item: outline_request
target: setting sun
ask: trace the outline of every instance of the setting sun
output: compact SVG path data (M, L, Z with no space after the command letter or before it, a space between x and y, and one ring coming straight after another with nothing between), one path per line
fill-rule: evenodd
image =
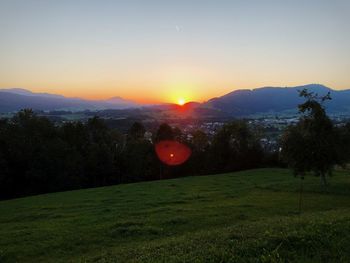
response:
M178 104L182 106L185 104L185 99L181 98L179 99L178 100Z

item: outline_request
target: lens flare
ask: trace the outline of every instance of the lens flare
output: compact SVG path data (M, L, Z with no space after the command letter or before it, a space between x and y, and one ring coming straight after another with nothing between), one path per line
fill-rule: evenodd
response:
M155 146L155 150L158 157L162 162L168 165L173 166L179 165L182 164L188 160L192 152L190 148L186 145L182 143L176 141L168 140L158 142Z

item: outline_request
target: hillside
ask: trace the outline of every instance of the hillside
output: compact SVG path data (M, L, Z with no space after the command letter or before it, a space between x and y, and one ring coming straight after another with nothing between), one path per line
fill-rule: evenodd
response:
M227 174L185 178L123 185L42 195L0 202L0 262L181 262L283 262L287 259L292 262L350 262L350 178L346 172L336 172L327 191L321 188L318 178L308 176L305 181L302 215L298 215L299 186L300 180L292 176L288 170L278 169L261 169Z
M211 99L202 106L211 107L222 111L234 116L243 116L260 113L281 113L286 111L297 112L297 105L304 101L299 96L298 90L306 89L311 92L315 92L321 96L326 95L329 91L333 100L327 102L325 106L330 113L349 113L350 109L349 107L350 101L350 90L334 90L323 85L315 84L292 87L266 87L249 90L249 89L236 90L220 97Z

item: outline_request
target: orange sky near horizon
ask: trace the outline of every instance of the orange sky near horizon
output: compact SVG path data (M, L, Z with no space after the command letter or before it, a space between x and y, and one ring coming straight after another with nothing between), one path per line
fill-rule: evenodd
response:
M205 83L192 83L188 84L180 82L166 83L152 83L147 85L143 84L135 83L109 84L101 81L101 84L97 83L85 83L65 84L67 85L49 83L39 84L25 84L19 83L14 85L4 84L0 84L0 88L22 88L30 90L33 92L42 92L63 95L67 97L76 97L93 100L102 99L106 99L114 97L120 97L140 103L164 103L169 102L173 103L178 101L179 99L183 99L187 102L192 101L205 101L213 97L220 96L228 92L232 91L232 88L220 88L212 87Z
M119 97L139 103L147 104L162 103L178 103L181 98L186 102L194 101L203 102L215 97L221 96L238 89L252 89L267 86L285 87L296 86L314 83L312 82L297 82L283 83L283 84L271 82L268 84L251 82L253 83L251 85L241 84L231 85L228 83L221 86L209 83L194 83L188 84L176 82L172 83L146 86L138 86L130 84L110 86L103 83L101 85L95 84L97 86L84 84L67 85L67 88L59 84L57 85L49 83L40 85L34 84L29 84L25 85L20 83L16 85L2 84L0 82L0 89L5 88L22 88L30 90L33 92L39 92L63 95L67 97L77 97L90 100L99 100L108 99L114 97ZM325 85L333 89L339 90L349 88L345 85L336 85L336 83L317 83Z
M108 99L114 97L120 97L124 99L131 100L140 103L148 104L159 103L177 103L181 98L186 102L195 101L202 102L215 97L223 95L233 90L229 88L225 89L213 88L206 88L204 84L200 86L204 88L197 88L192 85L186 85L182 84L177 87L176 86L164 87L137 87L133 86L129 87L128 86L108 87L102 85L98 87L83 87L65 88L55 87L55 85L38 86L24 85L14 85L16 86L3 85L0 88L24 88L34 92L39 92L63 95L67 97L77 97L90 100L99 100Z

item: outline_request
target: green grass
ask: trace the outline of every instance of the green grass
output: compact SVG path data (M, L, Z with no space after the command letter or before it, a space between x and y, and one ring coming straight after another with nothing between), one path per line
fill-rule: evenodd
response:
M305 178L302 214L298 215L299 188L300 180L292 176L288 170L280 169L261 169L235 173L131 184L42 195L0 202L0 262L311 262L350 262L350 176L345 172L336 172L327 191L320 185L319 179L312 176Z

